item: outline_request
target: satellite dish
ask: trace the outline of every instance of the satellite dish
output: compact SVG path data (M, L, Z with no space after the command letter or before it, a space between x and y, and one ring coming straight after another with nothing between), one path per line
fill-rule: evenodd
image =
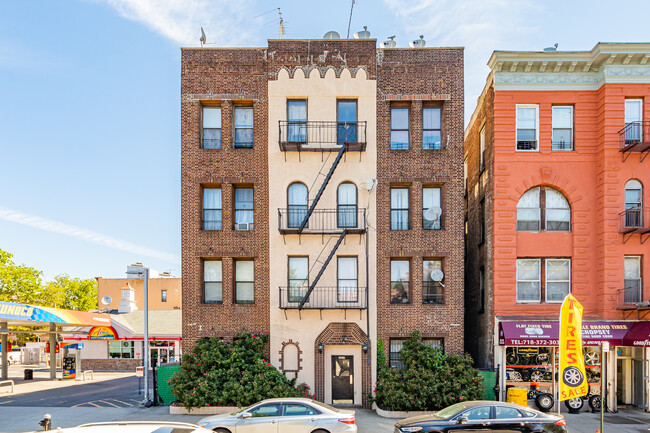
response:
M426 46L426 42L423 38L423 35L420 35L420 39L419 40L415 40L410 42L409 45L412 48L423 48Z
M433 206L425 211L423 215L424 219L428 221L438 221L442 213L442 209L438 206Z
M554 46L550 47L547 47L542 50L545 52L552 52L557 51L558 45L558 43L555 43Z
M202 47L206 42L206 35L204 31L203 27L201 27L201 35L200 39L201 45Z
M364 30L362 31L356 32L353 34L353 38L356 39L369 39L370 37L370 32L367 31L367 26L363 26Z
M370 191L375 187L377 180L378 179L372 178L368 179L366 179L360 182L360 186L364 189L369 192Z
M381 43L380 44L380 48L394 48L396 47L396 43L394 40L396 36L394 35L387 38L390 39Z
M107 306L112 302L112 298L109 296L105 296L101 299L101 303L106 306Z
M323 37L323 39L340 39L340 35L338 32L334 31L328 31Z
M432 280L436 282L440 282L443 280L444 276L444 274L442 270L438 269L434 269L430 274Z

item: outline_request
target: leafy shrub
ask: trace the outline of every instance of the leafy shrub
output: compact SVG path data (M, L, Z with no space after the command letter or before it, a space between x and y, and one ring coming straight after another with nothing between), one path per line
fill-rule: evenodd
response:
M171 391L186 408L209 406L247 406L264 399L282 397L300 397L315 398L309 392L309 386L305 384L296 385L295 379L288 379L268 361L264 359L264 348L269 339L269 335L239 334L232 343L223 341L217 338L203 338L198 340L189 353L184 354L180 370L175 376L170 379Z
M482 395L484 389L483 380L478 371L472 368L473 361L469 355L459 356L446 353L420 343L420 332L414 332L404 344L401 353L402 360L404 364L404 369L394 369L389 367L384 356L378 358L378 381L376 385L374 401L382 409L398 411L431 411L440 410L450 405L460 402L479 399Z

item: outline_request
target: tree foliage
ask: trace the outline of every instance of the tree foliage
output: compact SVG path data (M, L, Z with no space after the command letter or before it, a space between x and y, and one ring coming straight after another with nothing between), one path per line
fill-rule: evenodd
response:
M13 255L0 249L0 301L13 302L86 311L97 308L97 281L93 279L86 279L72 278L66 275L60 275L50 282L44 282L42 272L34 268L24 265L18 265L13 262Z
M305 384L296 385L295 379L289 379L264 358L265 345L269 340L269 335L239 334L232 343L216 338L202 338L197 341L190 352L184 353L180 371L169 380L172 392L185 407L190 408L209 406L247 406L264 399L282 397L302 397L315 398L309 392L309 387Z
M374 401L383 409L399 411L429 411L440 410L448 406L459 402L478 399L482 396L484 388L482 376L472 367L473 361L469 355L460 356L449 354L421 343L419 332L414 332L404 344L400 354L405 367L401 369L390 368L382 356L383 361L380 365L378 355L378 381L376 385Z

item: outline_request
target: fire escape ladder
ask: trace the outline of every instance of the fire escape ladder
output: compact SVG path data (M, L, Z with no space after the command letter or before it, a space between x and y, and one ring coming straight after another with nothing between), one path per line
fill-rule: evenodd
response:
M346 150L346 146L342 145L337 155L316 196L312 202L299 228L299 233L303 231L303 230L307 224L309 219L329 182L342 157Z
M301 310L306 302L308 301L309 297L313 291L322 275L342 242L346 235L347 231L344 229L339 237L337 241L323 265L314 279L310 285L307 292L301 301L299 305L298 309Z

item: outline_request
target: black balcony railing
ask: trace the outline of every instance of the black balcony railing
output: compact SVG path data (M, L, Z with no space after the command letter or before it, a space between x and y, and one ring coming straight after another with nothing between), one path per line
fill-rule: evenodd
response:
M347 286L341 287L332 287L318 286L314 288L309 297L302 307L302 309L367 309L366 287L351 287ZM279 308L284 309L298 309L302 300L307 292L308 288L307 286L301 287L279 287Z
M278 209L278 229L283 234L321 234L340 233L345 229L348 234L358 234L366 232L366 214L365 209L353 207L341 207L338 209L315 209L310 216L307 224L301 232L300 227L307 213L307 207L294 206L287 209Z
M617 309L622 310L633 310L650 309L650 288L646 287L645 291L642 285L642 281L639 279L625 279L624 288L619 290L617 296Z
M642 234L650 232L650 208L635 207L633 208L627 209L619 214L620 218L620 233L627 234L639 233Z
M441 282L429 281L423 281L423 296L422 300L423 304L444 304L444 288Z
M348 151L366 151L366 136L367 122L308 121L279 121L279 144L282 151L325 151L336 150L345 145Z
M552 150L557 151L568 151L573 150L573 142L571 141L566 141L560 140L558 141L552 141Z
M646 153L650 152L650 121L637 121L628 123L619 131L620 143L620 151L625 153L632 152L641 152Z

